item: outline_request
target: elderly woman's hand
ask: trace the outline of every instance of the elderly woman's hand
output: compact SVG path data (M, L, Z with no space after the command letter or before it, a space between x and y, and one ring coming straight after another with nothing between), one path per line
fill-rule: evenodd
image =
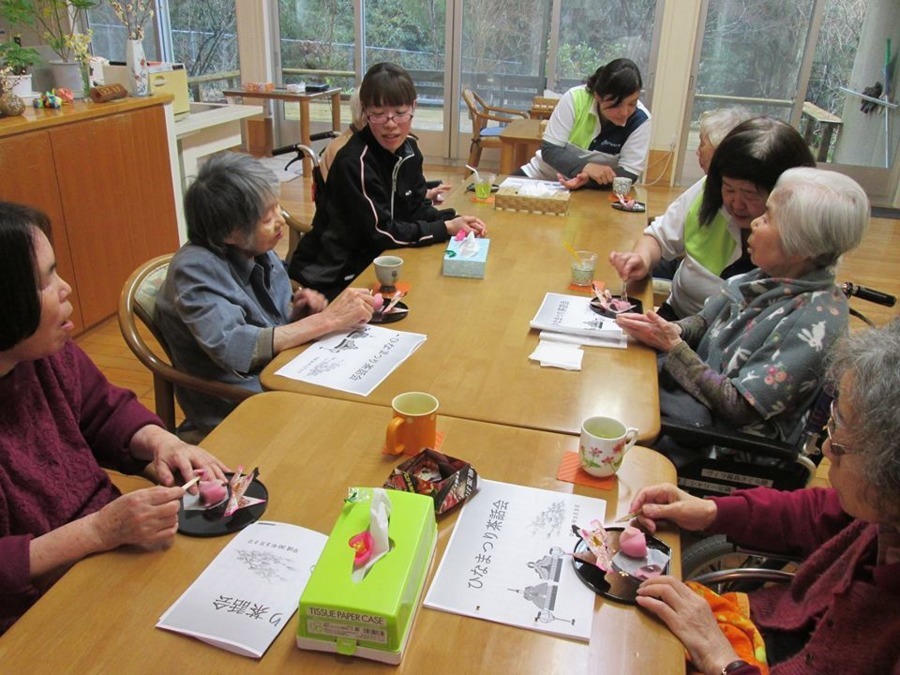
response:
M333 330L344 330L357 327L366 323L370 320L378 302L367 290L356 288L348 288L341 293L323 310L322 315L328 319L329 324L333 326Z
M328 302L324 295L314 290L307 288L299 288L294 294L292 300L292 308L290 321L295 321L309 315L323 311L328 304Z
M649 311L644 315L633 313L628 313L617 316L616 321L623 331L640 342L663 352L667 352L674 347L682 342L681 337L681 328L677 324L666 321L654 312Z
M177 531L179 503L185 492L179 487L153 487L135 491L119 497L105 506L94 515L93 523L100 550L110 550L123 545L135 545L148 550L156 550L170 546Z
M637 591L636 603L663 621L689 652L694 667L703 673L721 673L724 667L739 657L720 629L710 607L706 601L682 582L670 576L660 576L643 582Z
M186 443L173 434L155 425L147 425L138 430L132 437L129 447L132 456L140 460L149 460L150 464L147 468L147 473L163 486L172 486L176 484L176 473L179 480L186 481L201 471L205 472L206 477L224 480L227 467L210 453L197 446ZM198 488L194 485L189 491L196 493Z
M630 513L639 513L638 520L651 534L657 530L657 521L669 521L686 530L693 531L703 530L708 527L715 521L717 510L715 502L693 496L671 484L664 483L642 488L631 502L629 509Z

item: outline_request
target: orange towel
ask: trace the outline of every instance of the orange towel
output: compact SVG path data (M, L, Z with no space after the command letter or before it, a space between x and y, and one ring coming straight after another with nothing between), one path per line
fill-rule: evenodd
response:
M749 601L746 594L732 592L721 595L698 583L688 581L687 585L695 592L706 600L712 610L721 630L735 650L739 658L759 667L762 675L769 675L764 641L759 631L749 618Z

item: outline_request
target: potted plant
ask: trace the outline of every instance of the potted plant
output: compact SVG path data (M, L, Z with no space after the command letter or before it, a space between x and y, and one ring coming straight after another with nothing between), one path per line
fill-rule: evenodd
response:
M6 72L0 85L0 94L8 90L20 96L32 94L31 74L27 70L40 62L40 56L36 49L22 46L17 38L11 41L0 43L0 67L5 68Z
M30 27L59 57L59 61L50 61L57 84L71 89L75 95L86 94L89 87L87 79L87 65L91 35L89 30L83 33L78 30L84 23L84 13L100 4L98 0L0 0L0 15L12 25Z

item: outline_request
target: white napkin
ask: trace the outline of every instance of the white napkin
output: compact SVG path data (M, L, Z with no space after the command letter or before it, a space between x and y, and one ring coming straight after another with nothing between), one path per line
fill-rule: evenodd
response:
M539 334L540 339L544 341L556 343L564 343L585 346L591 346L623 349L627 348L628 339L626 334L614 338L578 336L542 330Z
M579 346L575 345L541 340L529 359L539 361L542 367L555 367L570 370L580 370L584 353Z

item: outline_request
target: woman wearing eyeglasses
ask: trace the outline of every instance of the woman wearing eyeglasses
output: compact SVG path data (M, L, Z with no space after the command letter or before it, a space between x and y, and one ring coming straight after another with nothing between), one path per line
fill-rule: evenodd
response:
M829 487L786 492L763 488L736 492L727 497L698 499L668 484L641 489L629 509L641 513L640 522L652 533L661 521L669 521L685 529L724 534L737 544L752 549L803 557L791 584L768 587L748 594L750 617L765 642L765 656L772 673L838 673L845 674L900 673L900 423L900 319L887 326L858 333L838 343L828 374L838 390L822 451L830 461ZM638 592L638 604L663 620L689 651L693 666L701 672L753 675L761 671L757 665L743 662L719 629L707 603L691 588L670 576L644 582Z
M621 315L617 322L629 335L660 351L660 415L687 423L709 424L715 422L761 435L792 441L799 435L801 418L814 400L823 378L825 359L833 343L847 332L849 307L845 296L835 284L834 267L842 254L858 246L869 222L868 198L858 184L842 174L810 168L793 168L782 173L766 202L765 212L751 222L747 245L751 261L758 269L729 279L718 294L709 298L700 313L671 323L654 313ZM654 444L680 467L694 459L701 451L673 444L665 436Z
M410 133L417 96L411 77L401 66L380 62L369 69L360 87L359 96L367 125L353 135L336 156L327 177L325 207L316 211L312 232L302 238L290 263L290 277L332 299L386 249L424 246L444 242L459 232L485 234L485 224L478 218L458 215L451 209L437 210L426 200L426 185L423 173L423 157Z

